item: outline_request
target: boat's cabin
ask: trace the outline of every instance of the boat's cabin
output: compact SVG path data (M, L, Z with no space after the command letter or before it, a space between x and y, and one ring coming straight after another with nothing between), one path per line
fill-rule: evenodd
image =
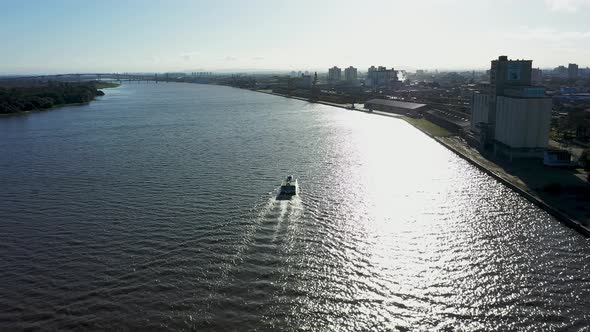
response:
M282 181L280 189L280 194L287 195L296 195L297 193L297 180L292 177L293 176L289 176L284 180Z
M297 185L297 180L285 180L281 182L281 187L296 187Z

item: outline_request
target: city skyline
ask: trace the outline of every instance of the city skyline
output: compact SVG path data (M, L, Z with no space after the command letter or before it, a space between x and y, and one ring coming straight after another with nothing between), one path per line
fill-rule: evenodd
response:
M17 74L79 72L105 72L222 71L325 70L335 65L343 67L351 65L363 71L372 65L393 66L397 69L485 70L498 54L510 54L513 59L533 59L533 67L550 68L575 62L582 68L590 65L586 59L590 58L590 29L585 21L590 10L590 0L527 0L516 3L509 1L422 0L409 3L398 1L342 2L328 1L320 3L305 1L299 3L258 1L248 5L235 1L223 1L212 4L185 1L161 2L156 1L119 3L112 1L82 4L69 0L49 2L6 3L0 17L2 24L0 31L6 46L0 57L0 74Z

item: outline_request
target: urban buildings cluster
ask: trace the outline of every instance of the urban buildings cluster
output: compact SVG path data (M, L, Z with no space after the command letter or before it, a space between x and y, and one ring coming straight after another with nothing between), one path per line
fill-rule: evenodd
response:
M398 73L394 68L388 69L383 66L376 67L372 65L367 71L362 82L365 87L393 87L398 81ZM358 83L359 75L357 68L350 66L344 69L344 78L342 75L342 69L336 66L328 69L327 80L329 84L353 84Z
M578 64L573 63L569 63L567 67L563 65L547 70L542 70L539 68L532 68L532 79L533 83L538 84L542 83L543 78L547 77L548 78L553 77L565 79L574 80L582 78L590 78L590 68L580 68Z
M533 68L533 60L509 60L507 56L501 56L491 61L490 70L444 71L419 69L414 72L402 72L382 66L371 66L362 72L352 66L341 68L335 65L323 73L291 72L292 78L287 88L279 82L268 84L275 92L339 104L364 103L367 110L398 113L412 117L421 117L463 137L472 144L483 150L491 150L497 155L513 158L547 156L547 152L555 146L555 142L550 143L549 136L569 115L569 110L573 108L590 113L590 70L573 63L552 68ZM574 124L579 137L590 137L589 131ZM398 78L403 74L403 82Z
M342 72L341 68L335 66L331 68L329 68L328 73L327 79L329 83L334 83L338 82L342 80ZM358 77L358 73L357 68L356 68L352 66L348 66L350 67L344 69L344 81L347 82L351 82L356 81Z

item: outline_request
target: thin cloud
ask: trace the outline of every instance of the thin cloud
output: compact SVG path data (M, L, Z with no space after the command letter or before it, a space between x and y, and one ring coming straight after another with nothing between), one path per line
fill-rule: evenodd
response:
M181 58L185 59L183 60L185 61L189 61L193 59L195 57L201 54L197 51L192 51L190 52L185 52L180 54Z
M510 33L508 37L521 40L533 40L555 42L560 42L581 41L590 39L590 31L559 31L553 28L536 28L523 27L521 30L515 33Z
M576 12L579 10L586 8L590 8L590 0L545 0L546 5L552 10L555 11Z

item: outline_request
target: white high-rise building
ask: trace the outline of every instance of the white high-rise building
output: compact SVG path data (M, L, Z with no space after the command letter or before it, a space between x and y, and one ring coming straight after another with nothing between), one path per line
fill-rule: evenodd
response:
M331 82L340 81L341 79L341 69L336 66L329 68L328 75L328 81Z
M371 87L390 86L394 83L398 81L397 71L394 70L394 68L388 69L383 66L376 67L372 66L368 69L367 76L365 81L365 85Z
M357 68L355 68L351 66L347 67L349 68L345 68L344 74L346 82L347 81L353 81L357 79Z

